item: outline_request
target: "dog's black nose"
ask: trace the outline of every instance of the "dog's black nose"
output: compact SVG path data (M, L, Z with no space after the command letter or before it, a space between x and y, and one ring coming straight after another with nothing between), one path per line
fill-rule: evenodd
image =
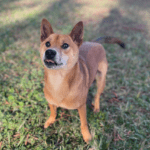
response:
M56 51L51 49L47 49L49 50L46 50L45 55L47 59L53 59L55 57L56 53Z

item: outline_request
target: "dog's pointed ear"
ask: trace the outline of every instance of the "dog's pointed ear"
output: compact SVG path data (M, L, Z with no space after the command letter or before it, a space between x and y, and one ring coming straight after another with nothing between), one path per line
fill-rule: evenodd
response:
M41 23L41 35L40 39L42 43L47 37L49 37L50 34L54 33L50 23L47 21L48 20L44 18Z
M83 40L83 22L81 21L77 23L72 30L70 34L70 35L72 39L78 46L78 47L82 44Z

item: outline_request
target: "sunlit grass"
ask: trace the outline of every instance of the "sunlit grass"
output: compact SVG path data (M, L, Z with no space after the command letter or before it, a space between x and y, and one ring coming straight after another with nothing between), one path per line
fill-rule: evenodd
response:
M22 0L20 1L13 1L5 4L4 6L7 10L8 7L10 7L10 11L8 8L8 11L3 11L1 14L0 20L2 23L0 26L10 25L11 24L16 22L20 22L25 20L27 19L34 18L35 15L39 15L40 14L50 7L53 3L55 1L51 0L51 2L48 0L43 1L37 0L30 1L28 0L26 1Z
M96 19L96 17L100 16L102 16L97 19L100 19L109 15L109 10L118 6L118 1L112 2L114 1L107 0L103 1L105 0L101 1L93 1L95 2L88 0L81 0L83 1L77 0L78 3L83 4L84 4L84 5L80 11L78 12L82 17L88 19L86 18L91 18L91 16L93 16L92 19Z

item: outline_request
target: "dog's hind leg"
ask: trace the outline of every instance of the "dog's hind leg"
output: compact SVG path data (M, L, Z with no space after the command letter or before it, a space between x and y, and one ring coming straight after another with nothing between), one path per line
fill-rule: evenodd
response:
M97 93L96 93L94 101L95 101L94 104L94 112L99 112L100 110L100 96L103 91L105 86L105 82L107 70L108 66L106 58L102 61L100 63L99 61L98 68L96 76L96 79Z

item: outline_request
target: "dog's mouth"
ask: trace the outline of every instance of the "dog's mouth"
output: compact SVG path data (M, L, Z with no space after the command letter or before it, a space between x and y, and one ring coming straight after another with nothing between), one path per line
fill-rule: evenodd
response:
M56 68L63 65L63 63L60 63L60 64L53 60L49 59L44 59L44 63L46 67L51 68Z

